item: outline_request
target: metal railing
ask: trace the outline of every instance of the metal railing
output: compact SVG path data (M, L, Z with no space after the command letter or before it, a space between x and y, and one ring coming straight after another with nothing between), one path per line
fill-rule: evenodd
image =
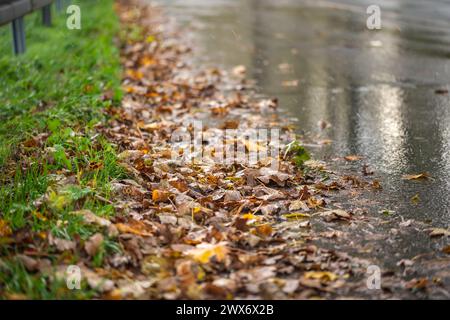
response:
M30 13L38 10L42 10L42 19L44 26L51 27L52 23L51 6L53 2L55 2L57 11L61 12L66 5L71 1L69 0L0 0L0 26L1 26L11 23L12 28L13 46L13 50L16 55L24 53L26 49L25 27L24 22L24 16Z

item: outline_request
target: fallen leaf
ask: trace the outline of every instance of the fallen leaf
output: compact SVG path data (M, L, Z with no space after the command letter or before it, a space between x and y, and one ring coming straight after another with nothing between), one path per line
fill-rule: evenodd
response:
M285 87L297 87L299 83L299 81L297 80L286 80L282 82L282 86Z
M238 201L242 200L242 197L240 192L235 190L227 190L225 193L224 200L225 202L234 201Z
M195 260L201 263L208 263L213 257L219 262L224 261L228 254L229 250L225 242L215 244L205 243L198 244L195 248L190 250L185 253L190 256Z
M436 94L445 95L449 93L449 90L445 89L436 89L435 92Z
M141 236L145 236L148 237L153 236L153 234L147 230L147 228L143 222L137 221L133 221L128 225L123 223L119 223L115 224L115 225L117 229L120 233L129 233Z
M0 237L7 237L11 235L12 233L12 231L10 227L8 222L6 220L0 219Z
M85 246L84 245L85 251L90 255L88 256L93 256L98 252L100 248L103 243L104 239L102 234L98 233L96 233L96 234L90 237L88 241L86 241Z
M301 219L310 218L310 215L306 213L296 212L292 213L282 215L287 219Z
M411 199L411 202L414 204L418 204L420 200L419 194L414 195Z
M246 71L246 67L243 65L239 65L235 67L234 67L232 71L232 73L236 76L241 76L245 75Z
M161 223L163 224L167 224L176 225L177 223L177 217L173 215L165 215L161 214L157 217L159 217Z
M322 213L320 215L324 217L325 221L330 222L330 221L339 220L347 220L351 219L351 214L343 210L339 209L335 209L333 210L329 210Z
M164 202L168 200L170 195L171 194L167 191L163 190L158 190L156 189L152 191L152 200L155 202Z
M56 247L58 251L62 252L65 251L74 250L76 247L76 242L74 241L58 238L53 237L50 233L48 240L49 240L49 244L54 246Z
M339 278L338 277L337 275L331 272L325 271L311 271L303 273L305 274L302 276L307 279L315 279L320 280L324 282L334 281Z
M28 271L33 272L33 271L37 271L39 268L39 264L37 260L32 258L28 256L23 254L20 254L16 256L16 259L22 263Z
M104 218L98 216L91 211L89 210L78 210L80 211L75 211L71 212L71 214L84 216L83 217L85 222L98 225L101 226L107 227L111 225L111 221L108 220Z
M289 211L295 211L299 210L308 211L310 210L306 203L304 201L300 200L296 200L292 202L291 202L289 206Z
M407 180L414 180L429 179L430 177L431 176L427 173L422 173L418 174L413 174L403 175L402 179Z
M441 228L434 228L429 230L431 231L429 235L431 237L447 236L450 236L450 230Z
M363 159L363 157L358 155L348 155L344 157L345 160L350 161L358 161L362 159Z
M272 234L273 230L272 226L269 224L264 224L262 225L256 226L255 228L257 235L261 236L266 237L270 236Z
M413 279L406 283L405 287L409 289L417 289L415 290L423 289L427 287L429 282L427 278L421 278L419 279Z

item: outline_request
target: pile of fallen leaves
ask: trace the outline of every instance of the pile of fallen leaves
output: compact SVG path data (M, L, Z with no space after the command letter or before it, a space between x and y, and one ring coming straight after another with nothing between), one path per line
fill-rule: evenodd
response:
M327 192L347 188L347 181L327 171L322 163L295 158L301 154L289 152L290 126L276 115L276 99L255 99L243 76L244 70L230 74L218 69L193 70L187 58L190 48L182 44L178 33L159 20L154 8L120 4L118 9L124 28L139 24L143 29L143 40L136 41L125 36L121 52L126 72L123 84L126 94L121 108L111 110L112 121L98 129L123 150L119 157L132 178L114 183L115 201L122 214L113 221L125 253L111 258L103 270L103 277L114 282L105 291L105 298L196 298L304 298L336 292L358 269L358 263L351 264L348 256L314 246L307 241L311 238L309 220L313 215L328 221L350 222L353 218L352 214L337 208L333 210ZM282 140L287 143L279 157L279 170L272 170L268 162L262 161L250 167L240 163L220 164L205 156L192 162L182 162L174 160L175 149L171 143L172 132L182 127L189 133L193 129L185 124L198 119L208 124L203 133L204 138L216 130L243 128L282 128ZM325 172L327 176L326 183L323 178Z
M73 262L65 253L81 249L77 263L84 279L98 298L115 299L223 299L256 298L272 299L324 297L336 297L355 292L356 287L365 288L367 261L319 245L311 240L339 238L342 232L326 226L330 224L341 224L349 227L365 219L361 212L346 210L333 201L333 194L339 192L356 193L360 190L381 188L376 181L371 183L352 176L339 176L327 169L324 163L311 160L291 131L293 126L277 116L277 99L258 98L245 78L245 68L238 67L230 73L216 68L199 70L189 63L190 47L184 44L182 34L164 21L157 8L134 2L118 2L117 8L122 24L121 40L121 58L125 70L123 85L125 94L121 107L108 109L109 123L99 124L96 129L120 150L119 159L129 178L113 182L110 200L97 196L100 200L112 204L118 214L103 218L88 209L71 212L85 224L95 226L98 231L84 241L69 241L52 235L42 236L44 243L62 253L55 270L46 259L32 258L24 252L16 256L29 271L53 273L52 279L67 279L67 267ZM281 128L282 151L278 155L279 169L272 169L269 161L260 161L252 166L237 162L226 164L216 162L207 155L190 162L178 161L183 157L171 142L172 134L180 128L192 134L192 121L203 121L204 152L214 144L214 140L208 141L214 132L226 129ZM105 239L114 239L120 249L113 254L103 255L100 266L94 261L104 248ZM42 202L52 196L54 206L64 200L63 191L46 194ZM323 226L320 234L311 228L311 221L319 220ZM268 147L246 142L247 151ZM11 234L11 230L0 222L0 234Z

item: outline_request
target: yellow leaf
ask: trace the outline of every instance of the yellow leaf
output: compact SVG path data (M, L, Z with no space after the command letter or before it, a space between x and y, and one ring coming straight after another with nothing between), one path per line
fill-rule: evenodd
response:
M216 244L202 243L197 245L196 248L190 250L185 253L190 256L198 262L203 263L207 263L214 257L219 262L224 261L228 254L229 250L225 243L223 242Z
M317 279L323 281L335 281L338 277L337 275L331 272L325 271L312 271L304 273L304 277L307 279Z
M143 73L141 71L132 69L128 69L126 72L126 75L130 78L134 80L141 80L143 77Z
M260 151L264 152L267 150L266 147L262 146L261 145L250 140L244 140L243 142L247 150L247 151L252 152L256 152Z
M258 235L268 237L266 236L270 236L272 234L273 230L272 226L268 224L262 224L264 225L260 225L255 228Z
M168 200L169 196L169 192L162 190L158 190L156 189L152 191L152 200L155 202L163 202Z
M0 219L0 236L2 237L6 237L11 235L12 233L11 229L8 222Z
M305 213L297 212L293 212L295 213L289 213L282 216L288 219L299 219L310 218L310 215Z
M242 219L249 220L259 220L262 218L260 217L250 213L245 213L247 214L242 215Z

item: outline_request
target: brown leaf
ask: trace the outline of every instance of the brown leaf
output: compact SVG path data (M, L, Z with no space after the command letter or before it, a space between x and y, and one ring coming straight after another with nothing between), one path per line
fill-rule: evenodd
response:
M227 190L225 193L224 200L225 202L234 201L238 201L242 200L242 197L239 191L233 190Z
M143 222L139 221L132 220L128 222L130 224L119 223L115 224L115 225L117 229L120 233L129 233L141 236L144 236L149 237L153 235L148 229L146 225Z
M98 233L96 233L96 234L89 238L88 242L87 240L84 247L86 252L91 256L94 256L98 251L103 243L104 239L102 234Z
M430 177L431 176L427 173L420 173L418 174L412 174L404 175L402 178L402 179L407 180L416 180L429 179Z
M270 236L272 234L273 230L272 226L268 224L264 224L262 225L256 226L255 228L257 235L261 236L266 237Z
M315 279L319 280L323 282L335 281L338 277L337 275L331 272L325 271L312 271L308 272L305 272L303 276L306 279Z
M12 233L12 231L10 227L8 222L5 220L0 219L0 237L7 237L11 235Z
M169 191L161 190L154 189L152 192L152 200L155 202L164 202L168 200L170 195Z
M74 250L76 247L76 242L74 241L57 238L53 237L50 233L48 240L49 240L49 244L54 246L58 249L57 250L61 252L70 250Z
M431 237L449 236L450 236L450 230L441 228L434 228L429 230L431 231L429 235Z
M351 219L351 214L343 210L339 209L335 209L333 210L329 210L322 213L321 214L327 222L333 221L336 220L347 220Z
M101 226L107 227L111 225L110 221L104 218L98 216L93 213L92 211L88 210L81 210L77 211L71 212L71 214L79 215L83 216L84 220L88 223L95 224Z
M358 161L362 159L363 159L363 157L358 155L348 155L344 157L345 160L353 162L351 161Z
M292 202L291 203L289 206L289 211L296 211L300 210L304 211L308 211L310 210L306 203L304 201L300 200L296 200Z
M30 257L26 255L20 254L16 256L16 259L22 263L28 271L32 272L33 271L37 271L39 268L39 263L37 260Z

